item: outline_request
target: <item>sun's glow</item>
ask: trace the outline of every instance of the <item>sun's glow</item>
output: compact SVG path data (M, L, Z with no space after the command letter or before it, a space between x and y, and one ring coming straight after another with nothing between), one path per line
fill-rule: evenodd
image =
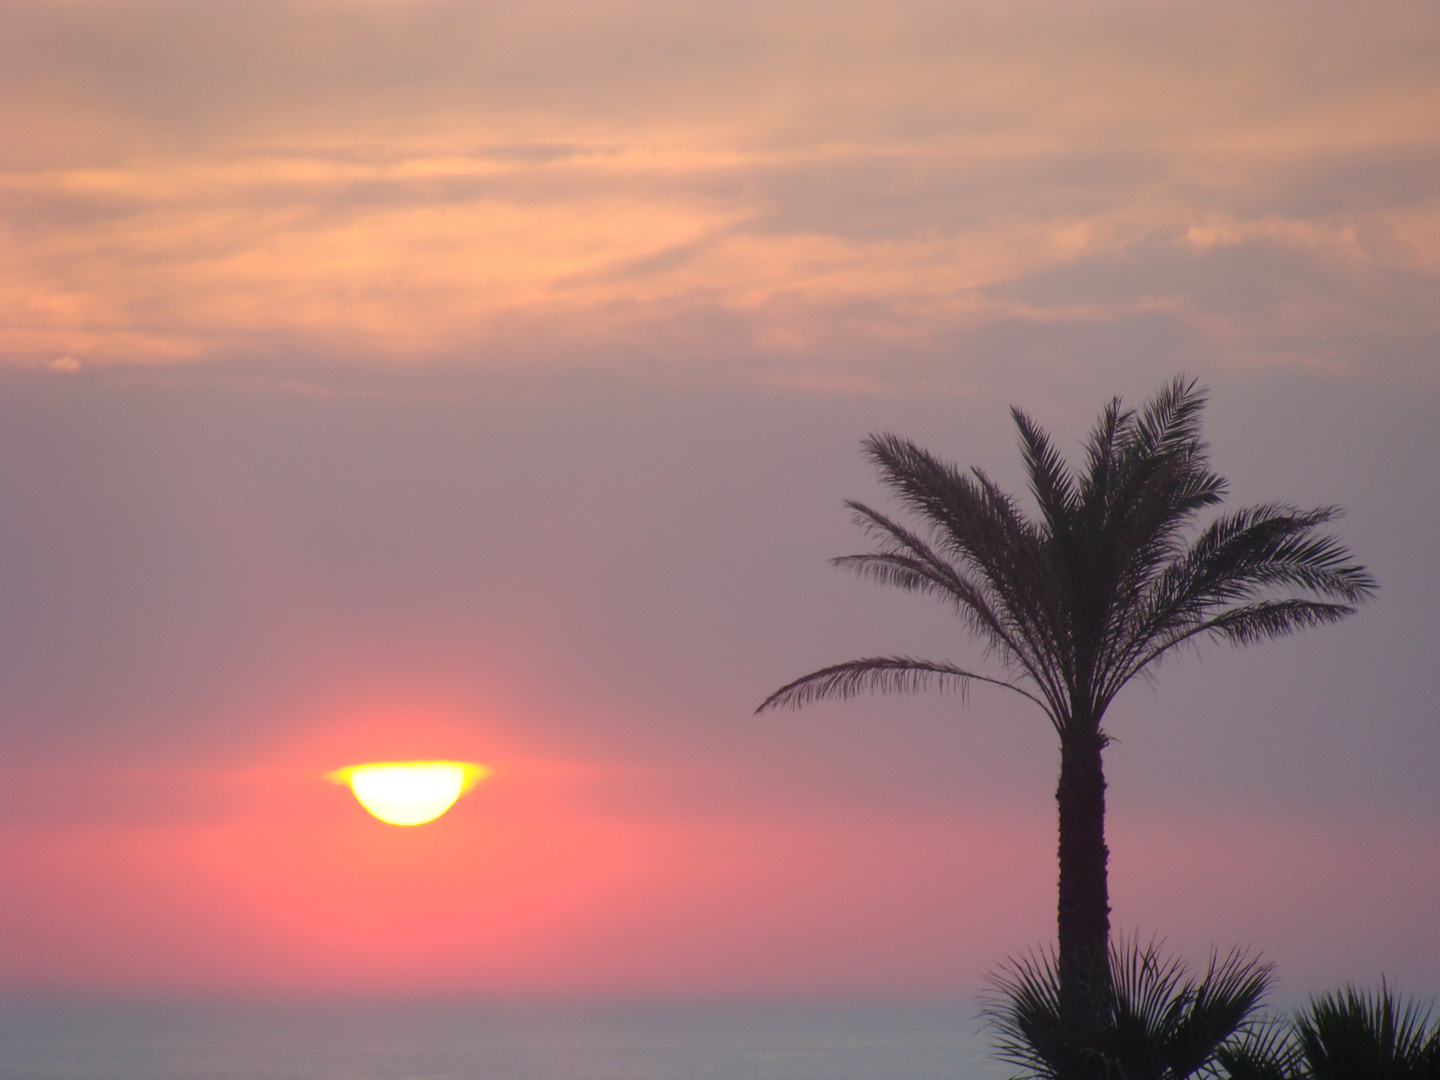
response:
M413 826L433 820L447 811L461 795L491 772L479 763L447 761L414 761L373 763L350 766L333 771L327 777L335 783L348 784L363 807L377 818L391 824Z

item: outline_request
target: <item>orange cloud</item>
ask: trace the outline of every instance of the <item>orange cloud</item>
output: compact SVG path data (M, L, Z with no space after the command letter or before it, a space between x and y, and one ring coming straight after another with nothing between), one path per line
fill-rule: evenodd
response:
M0 354L17 363L154 364L304 355L333 361L494 363L714 359L803 382L817 374L873 382L896 349L922 349L960 330L1003 322L1112 320L1157 310L1251 352L1285 355L1313 312L1328 312L1328 332L1408 335L1437 333L1434 186L1408 183L1436 154L1440 90L1421 56L1440 26L1409 9L1290 18L1284 9L1141 12L1122 5L905 5L885 13L791 5L689 14L620 5L472 11L448 5L280 5L259 16L237 8L113 25L127 5L24 9L10 81L12 153L0 166ZM1223 292L1235 274L1220 249L1244 244L1263 255L1245 304ZM1284 296L1275 295L1276 259L1295 257ZM328 40L322 61L305 43Z

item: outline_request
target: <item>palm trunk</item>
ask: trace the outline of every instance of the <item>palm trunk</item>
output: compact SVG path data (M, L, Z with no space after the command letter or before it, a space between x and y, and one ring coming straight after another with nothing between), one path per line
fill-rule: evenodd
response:
M1083 1025L1098 1019L1098 1008L1110 987L1108 963L1109 910L1107 873L1108 851L1104 838L1105 786L1102 758L1104 739L1095 723L1062 740L1061 771L1056 795L1059 813L1058 979L1062 1012Z

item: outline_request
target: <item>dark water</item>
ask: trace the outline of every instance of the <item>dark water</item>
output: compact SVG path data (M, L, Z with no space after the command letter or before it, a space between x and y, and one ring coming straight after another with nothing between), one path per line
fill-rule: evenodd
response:
M0 1078L7 1080L587 1080L1001 1080L1007 1072L990 1059L973 1010L963 1008L843 1009L731 1007L597 1008L323 1008L45 1007L11 1004L0 1013Z

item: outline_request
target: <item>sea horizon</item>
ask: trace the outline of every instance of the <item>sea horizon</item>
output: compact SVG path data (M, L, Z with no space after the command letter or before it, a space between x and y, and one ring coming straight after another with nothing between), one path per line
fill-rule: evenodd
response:
M897 1080L1002 1080L1009 1072L992 1057L975 1002L837 1002L782 1000L675 1001L594 999L527 1001L292 997L181 1001L172 997L135 1000L58 997L0 1002L0 1076L8 1080L504 1080Z

